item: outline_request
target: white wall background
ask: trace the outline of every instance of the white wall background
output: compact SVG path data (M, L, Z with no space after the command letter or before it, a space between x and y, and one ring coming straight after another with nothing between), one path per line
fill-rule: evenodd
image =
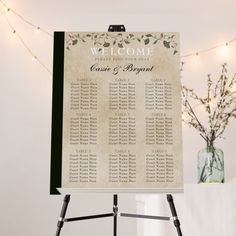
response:
M50 74L36 62L31 62L31 57L16 37L12 36L11 30L2 16L0 22L1 37L0 44L0 184L1 188L0 201L0 235L7 236L38 236L54 235L56 223L61 205L62 197L58 196L49 196L51 99L52 79ZM36 24L47 29L51 32L59 30L68 31L107 31L109 24L125 24L127 31L177 31L181 33L181 55L220 44L236 37L235 19L236 1L232 0L225 0L191 1L187 0L177 1L144 0L116 1L107 0L93 1L70 0L66 1L4 0L8 5ZM194 88L199 91L206 89L205 83L208 73L219 76L221 63L228 62L229 74L233 75L236 71L236 42L230 46L230 54L226 57L221 55L218 49L201 56L201 60L196 61L194 57L186 60L183 75L183 83ZM26 25L11 13L9 17L11 22L37 56L50 68L52 68L52 38L42 33L36 34L33 29ZM186 184L196 183L196 157L198 150L206 146L197 132L183 125L184 151L184 180ZM74 196L68 213L72 216L110 211L112 204L112 195L83 195ZM229 126L225 133L226 140L221 140L216 144L223 149L225 154L225 168L226 182L230 182L236 175L235 144L236 123L234 119ZM79 231L81 235L111 235L112 231L110 218L91 222L75 223L64 226L63 235L76 235ZM121 209L128 212L143 211L148 212L154 206L158 207L162 201L159 196L153 196L147 201L134 195L121 195ZM137 235L136 224L135 220L128 221L121 219L120 235ZM187 221L188 216L181 206L190 206L183 200L192 199L180 194L179 199L179 211L183 221ZM138 235L143 235L141 228L146 227L143 221L138 220ZM192 230L189 224L184 224L185 235L191 235ZM199 235L214 235L208 233L199 225ZM236 234L222 232L217 235L234 236ZM165 231L162 235L175 235L172 233Z

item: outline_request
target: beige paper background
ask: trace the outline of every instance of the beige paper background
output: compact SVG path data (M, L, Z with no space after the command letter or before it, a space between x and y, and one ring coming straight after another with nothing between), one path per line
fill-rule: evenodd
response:
M110 189L121 191L145 191L156 192L175 191L182 190L182 143L181 120L181 107L180 103L181 99L180 73L179 46L179 37L178 33L163 33L167 39L174 34L174 40L177 46L177 53L173 54L174 49L165 47L162 41L152 44L145 45L143 41L139 42L135 40L126 47L152 47L154 51L154 55L148 58L148 61L141 61L131 62L137 67L149 67L154 65L154 70L151 72L141 72L137 75L131 72L121 72L117 75L107 72L90 72L90 66L95 63L102 65L107 65L112 68L118 64L122 66L128 63L125 58L131 59L135 56L105 56L112 60L98 62L90 52L90 48L94 47L94 41L87 38L85 36L93 33L83 32L79 32L80 37L85 38L84 41L80 40L74 45L70 45L71 40L71 36L75 36L79 33L73 32L65 33L65 53L64 76L63 133L62 181L62 188L83 190L90 189L106 191ZM70 83L82 78L98 83L98 106L97 111L85 111L98 118L98 141L97 145L70 145L69 139L70 131L70 118L76 116L77 111L70 110ZM145 117L159 111L154 111L146 110L144 106L145 90L145 82L149 82L154 78L162 79L172 84L172 104L173 110L163 112L173 118L173 134L174 140L173 145L145 145ZM110 110L108 105L109 97L108 90L109 82L113 82L119 77L136 84L136 109L128 111L130 116L136 118L136 145L109 145L107 141L108 139L108 117L115 116L114 111ZM145 155L153 150L164 149L174 154L174 183L151 183L145 181L146 172L145 168L146 162ZM137 171L137 181L134 183L109 183L107 178L108 174L108 154L120 149L129 151L136 154ZM97 183L69 183L69 155L77 150L88 149L93 153L97 154ZM156 37L160 37L161 33L140 32L136 33L132 33L134 37L141 38L142 35L152 34ZM110 33L104 33L111 37L117 37L117 33ZM121 32L123 38L130 34L129 32L125 33ZM118 62L113 60L114 57L120 59ZM101 32L96 34L105 34ZM117 48L117 45L111 47ZM142 56L136 56L137 59ZM70 49L67 49L68 45Z

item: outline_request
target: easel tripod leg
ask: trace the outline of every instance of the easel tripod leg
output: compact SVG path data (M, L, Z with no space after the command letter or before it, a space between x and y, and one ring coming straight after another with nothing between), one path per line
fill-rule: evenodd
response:
M182 233L180 227L180 222L178 218L174 203L172 195L168 194L167 196L167 200L168 200L172 215L172 218L178 234L178 236L182 236Z
M63 205L61 210L60 217L57 224L57 230L55 236L59 236L61 231L61 227L62 228L64 224L64 220L67 209L70 199L70 195L66 195L64 198Z
M114 219L113 232L113 236L117 236L117 220L118 208L117 204L118 206L118 197L117 195L113 195L113 209Z

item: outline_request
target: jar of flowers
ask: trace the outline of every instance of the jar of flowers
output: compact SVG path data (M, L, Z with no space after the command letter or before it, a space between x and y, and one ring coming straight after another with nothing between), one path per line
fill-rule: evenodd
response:
M207 94L203 97L198 95L193 89L190 89L185 86L182 86L182 98L183 114L182 119L188 126L196 129L204 140L206 145L203 149L198 152L198 183L224 183L224 156L223 151L215 146L216 139L221 138L231 118L236 116L236 92L235 88L236 82L236 74L230 78L227 71L227 65L223 63L220 77L214 81L211 75L208 75L207 84ZM201 110L200 114L196 112ZM203 108L203 110L199 108Z

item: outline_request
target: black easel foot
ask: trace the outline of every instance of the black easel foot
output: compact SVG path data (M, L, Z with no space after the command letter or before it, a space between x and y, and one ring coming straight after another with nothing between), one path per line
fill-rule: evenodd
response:
M178 218L174 203L172 195L168 194L167 196L167 200L168 200L172 215L172 218L178 234L178 236L182 236L182 233L180 227L180 222Z
M55 236L59 236L62 228L64 224L64 220L67 209L70 199L70 195L66 195L64 199L63 205L61 210L60 217L57 224L57 230Z

